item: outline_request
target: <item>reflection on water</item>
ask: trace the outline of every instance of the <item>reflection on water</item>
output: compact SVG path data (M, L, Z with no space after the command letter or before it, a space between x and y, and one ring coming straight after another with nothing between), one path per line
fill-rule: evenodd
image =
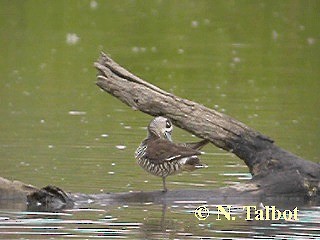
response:
M319 5L318 1L169 1L0 1L0 70L0 165L2 177L19 180L40 187L52 184L72 192L97 193L159 190L162 184L159 178L146 174L135 162L133 153L146 134L146 127L151 118L124 106L121 102L101 91L94 85L96 72L92 65L101 50L108 52L118 62L137 75L166 90L181 97L190 99L230 115L274 139L278 145L310 160L319 162L320 151L319 144L319 70ZM13 202L1 205L0 222L1 238L43 238L42 234L58 238L66 237L105 238L159 238L178 239L206 237L215 238L307 238L309 234L317 238L316 225L319 220L319 208L311 206L301 210L299 222L247 222L240 219L234 222L207 220L199 223L191 212L198 205L185 202L167 206L148 204L77 209L60 213L16 212L24 207L20 205ZM168 177L167 182L169 189L208 189L242 182L251 178L243 162L230 154L209 145L202 150L207 153L200 157L209 167L196 173L185 173ZM173 135L175 142L188 142L198 140L182 130L175 129Z
M176 202L170 206L158 205L147 203L140 205L124 205L110 208L98 206L94 208L75 209L57 213L25 212L0 211L0 233L3 238L40 238L46 236L60 238L62 237L67 238L125 238L130 239L134 238L149 239L198 239L202 238L215 239L227 238L250 239L318 239L320 236L319 230L320 212L320 207L313 207L300 209L299 216L299 221L245 221L246 216L241 206L233 205L231 209L231 216L236 217L236 221L228 221L222 217L220 221L217 218L217 211L210 211L209 217L203 221L198 220L194 215L194 210L204 202ZM212 209L216 209L216 205L207 204L208 208Z
M75 237L79 236L83 237L108 236L115 237L119 236L120 237L130 234L131 235L136 235L134 230L140 227L141 223L122 223L116 222L117 219L107 215L105 210L93 209L84 209L80 210L74 210L63 213L50 213L28 212L11 212L10 214L12 218L5 217L1 218L1 234L6 235L17 235L29 238L38 237L47 235L52 236ZM97 220L83 219L77 219L84 216L97 217L99 218Z

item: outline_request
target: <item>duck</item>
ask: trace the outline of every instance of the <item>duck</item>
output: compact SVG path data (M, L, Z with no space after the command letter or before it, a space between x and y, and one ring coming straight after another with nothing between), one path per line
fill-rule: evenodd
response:
M171 121L167 118L162 116L157 116L149 124L147 128L147 136L141 143L135 152L135 157L139 166L149 173L162 178L163 188L163 192L167 192L168 190L166 186L166 177L185 171L194 171L194 170L207 167L207 165L200 162L199 155L201 155L200 149L210 141L206 140L203 140L197 143L191 143L177 144L172 141L172 136L173 126Z

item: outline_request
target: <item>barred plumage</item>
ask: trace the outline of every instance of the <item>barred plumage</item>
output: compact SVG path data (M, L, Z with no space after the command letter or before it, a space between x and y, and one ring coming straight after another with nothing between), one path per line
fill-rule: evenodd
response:
M198 157L201 153L196 150L185 145L180 145L173 143L171 139L172 127L171 121L163 117L155 117L150 123L148 127L148 136L140 145L135 152L135 156L139 165L148 172L156 176L162 177L164 190L167 191L165 183L165 177L178 173L184 170L192 171L198 168L206 167L206 165L200 163L200 161ZM205 145L208 141L204 140L193 145L198 149Z
M151 162L147 159L145 158L141 158L139 159L138 160L138 164L144 169L148 172L154 175L161 177L166 177L180 172L184 169L182 169L182 164L177 161L174 163L165 162L157 164Z

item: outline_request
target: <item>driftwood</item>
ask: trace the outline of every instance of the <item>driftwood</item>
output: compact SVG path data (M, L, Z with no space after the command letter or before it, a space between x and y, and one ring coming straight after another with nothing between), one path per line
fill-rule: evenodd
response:
M265 205L275 205L279 208L292 208L305 205L307 203L316 205L320 205L320 198L306 198L302 191L300 194L290 190L285 194L280 190L281 194L274 193L274 195L264 194L258 183L244 183L234 186L205 190L171 190L165 193L161 191L145 192L141 191L133 192L94 194L72 193L67 193L55 186L49 186L39 189L33 186L16 181L11 181L0 177L0 208L36 211L56 211L67 208L72 208L75 206L78 208L90 207L91 204L112 205L117 205L135 203L144 203L151 202L165 205L176 204L215 204L254 205L259 206L261 202ZM296 182L293 184L287 182L288 186L295 186Z
M205 190L175 190L165 193L161 191L147 192L134 192L99 194L68 194L59 188L51 186L40 189L18 182L13 182L0 178L0 203L5 200L21 200L27 203L26 207L32 210L53 210L72 207L75 202L80 206L92 203L117 204L125 202L151 202L166 203L181 201L200 201L226 204L231 203L259 202L282 205L299 204L312 201L319 205L320 199L320 164L305 160L275 145L274 141L233 118L197 103L175 96L137 77L119 65L102 52L100 59L94 64L98 71L97 80L97 85L105 91L113 95L132 108L154 116L162 115L170 118L175 125L199 137L207 140L218 147L233 153L245 162L253 178L247 182L234 186Z
M206 139L218 147L233 153L244 161L253 177L250 183L257 185L256 194L272 195L287 194L292 194L303 195L307 197L315 197L319 195L320 181L320 164L305 160L275 145L273 140L250 128L244 124L226 115L197 103L184 99L180 98L157 87L145 81L134 75L119 65L110 58L106 54L102 53L100 59L94 64L98 71L97 84L100 88L116 97L123 102L134 109L155 116L162 115L171 119L175 125L201 138Z

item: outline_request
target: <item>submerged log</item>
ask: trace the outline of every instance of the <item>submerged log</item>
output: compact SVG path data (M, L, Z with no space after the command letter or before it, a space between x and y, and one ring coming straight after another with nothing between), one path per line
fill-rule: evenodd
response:
M39 189L20 182L12 181L0 178L4 185L0 185L1 196L0 201L0 208L25 210L34 211L58 211L75 207L79 208L88 207L92 204L109 205L118 205L134 203L147 203L152 202L156 204L162 204L166 205L175 204L199 204L200 202L204 204L215 204L254 205L259 206L261 202L265 205L275 205L279 207L302 206L306 204L312 204L316 205L320 204L320 198L306 198L304 190L295 188L300 180L298 175L294 183L290 177L282 176L284 185L279 188L280 194L271 194L267 191L270 181L272 187L272 180L268 181L251 183L251 182L238 184L233 186L204 190L185 189L183 190L172 190L165 193L162 191L142 192L144 191L131 192L94 194L72 193L67 193L55 186L49 186ZM282 191L285 188L287 192L285 195ZM261 188L260 184L264 185Z
M105 91L116 97L124 103L136 110L139 110L153 116L164 116L169 118L177 126L201 138L208 140L216 146L234 154L244 161L253 177L250 183L258 183L256 193L273 194L303 194L307 197L312 197L319 196L320 180L320 164L305 160L277 146L272 139L250 128L243 123L236 120L231 117L192 101L180 98L157 87L134 75L122 67L105 54L103 52L95 65L98 71L97 80L97 85Z

